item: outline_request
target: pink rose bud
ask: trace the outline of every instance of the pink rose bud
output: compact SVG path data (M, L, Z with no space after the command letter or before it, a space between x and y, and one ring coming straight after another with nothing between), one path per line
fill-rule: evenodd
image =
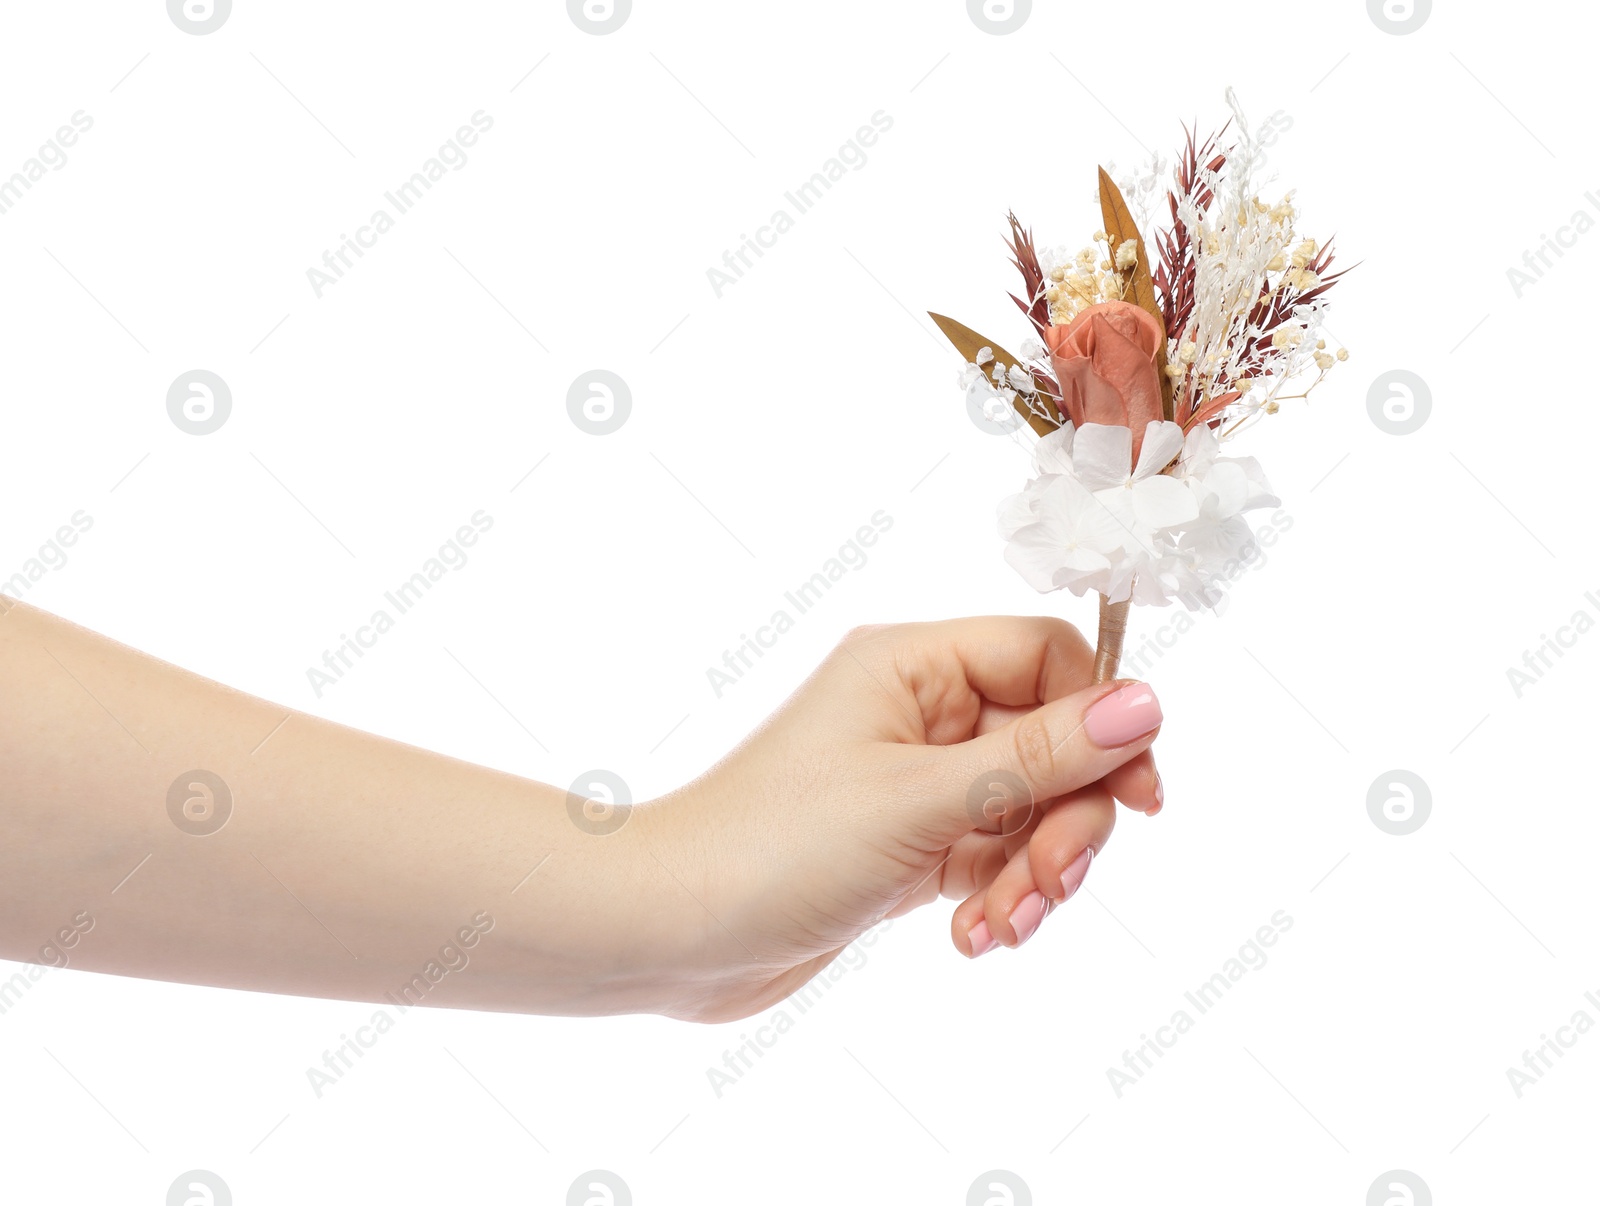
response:
M1136 464L1147 423L1163 419L1161 386L1154 359L1166 336L1159 322L1140 306L1122 301L1106 301L1089 306L1065 326L1050 326L1044 334L1063 395L1063 408L1075 427L1087 423L1129 427L1133 434L1132 457Z

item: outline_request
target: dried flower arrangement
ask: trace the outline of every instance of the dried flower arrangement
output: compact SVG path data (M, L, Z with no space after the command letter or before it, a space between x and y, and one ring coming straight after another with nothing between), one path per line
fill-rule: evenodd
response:
M1100 594L1100 618L1095 681L1115 678L1130 603L1215 607L1225 568L1255 557L1255 538L1243 513L1279 503L1255 459L1220 456L1220 445L1291 398L1306 398L1347 350L1330 350L1323 329L1327 293L1343 273L1331 272L1333 245L1299 235L1292 192L1269 204L1256 194L1263 135L1252 135L1230 88L1231 122L1202 143L1188 130L1164 195L1171 224L1146 235L1123 192L1103 167L1098 174L1103 229L1078 253L1042 250L1014 215L1008 215L1010 260L1024 280L1022 295L1010 295L1033 327L1018 357L948 317L930 315L967 361L959 379L970 406L1010 428L1030 427L1035 475L999 508L1007 560L1037 590ZM1144 208L1161 175L1159 161L1128 189Z

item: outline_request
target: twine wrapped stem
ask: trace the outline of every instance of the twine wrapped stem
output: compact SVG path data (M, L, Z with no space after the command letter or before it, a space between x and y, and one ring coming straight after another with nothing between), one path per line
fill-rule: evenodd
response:
M1114 680L1117 676L1131 603L1131 599L1116 603L1111 603L1104 594L1099 594L1099 620L1093 679L1096 685Z

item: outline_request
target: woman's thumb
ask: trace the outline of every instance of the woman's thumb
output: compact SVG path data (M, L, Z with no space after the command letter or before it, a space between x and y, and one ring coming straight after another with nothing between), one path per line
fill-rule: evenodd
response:
M1164 718L1153 689L1141 682L1112 683L1093 686L1043 705L999 728L958 745L929 748L930 769L938 780L933 793L950 806L952 829L1011 832L1020 826L1035 803L1053 799L1097 781L1150 746Z

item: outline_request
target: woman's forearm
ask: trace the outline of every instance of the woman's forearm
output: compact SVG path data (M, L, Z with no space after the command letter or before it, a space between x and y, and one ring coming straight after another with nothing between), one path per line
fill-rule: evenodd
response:
M616 832L599 836L574 823L565 792L304 715L211 682L25 605L0 601L0 957L160 979L355 1000L569 1014L675 1010L674 993L693 994L685 967L704 921L688 867L674 867L647 806Z

